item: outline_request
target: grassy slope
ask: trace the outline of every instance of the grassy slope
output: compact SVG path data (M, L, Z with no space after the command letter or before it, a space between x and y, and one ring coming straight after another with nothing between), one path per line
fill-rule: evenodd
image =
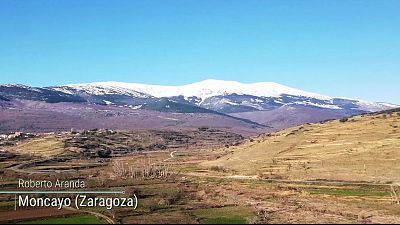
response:
M266 135L257 138L233 149L232 153L215 161L204 163L203 166L222 166L239 174L258 175L269 178L278 178L298 180L323 179L334 180L361 181L386 182L400 182L400 135L400 116L398 112L373 115L357 116L350 119L346 122L334 121L321 124L304 125L288 129L275 133L270 136Z

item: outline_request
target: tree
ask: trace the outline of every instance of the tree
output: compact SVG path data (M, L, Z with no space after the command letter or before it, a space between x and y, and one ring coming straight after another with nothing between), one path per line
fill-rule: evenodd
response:
M108 149L104 150L102 148L101 150L97 150L97 155L101 158L110 158L112 151Z

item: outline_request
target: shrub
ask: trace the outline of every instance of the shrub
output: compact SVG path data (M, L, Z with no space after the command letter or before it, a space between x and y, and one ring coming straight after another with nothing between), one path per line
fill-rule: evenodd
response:
M137 196L138 198L142 196L142 192L141 194L140 190L137 189L132 187L129 187L125 189L125 195L130 198L134 197L136 194L136 198Z
M112 152L110 152L112 151L108 149L106 150L100 149L102 150L97 150L97 155L101 158L108 158L110 157Z
M204 131L202 132L209 130L209 127L199 127L198 130L200 131Z
M172 205L176 203L181 199L182 199L183 195L183 191L180 189L177 190L177 191L170 193L163 193L162 196L161 196L164 201L164 204L170 206L168 205Z
M339 121L343 123L348 121L350 119L346 117L339 120Z
M222 166L211 166L210 170L220 172L225 172L225 168Z

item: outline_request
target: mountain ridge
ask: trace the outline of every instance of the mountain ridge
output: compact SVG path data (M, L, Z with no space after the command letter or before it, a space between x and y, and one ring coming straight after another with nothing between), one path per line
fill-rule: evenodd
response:
M138 109L143 107L160 109L160 105L154 106L160 102L165 103L162 99L167 99L172 104L183 104L181 108L186 108L190 105L226 114L259 111L269 111L285 106L306 106L311 108L326 109L351 115L359 114L365 112L374 112L398 107L400 106L388 103L366 101L357 99L338 97L332 97L300 90L273 82L242 83L235 81L227 81L221 80L210 79L186 85L174 86L152 85L147 84L116 82L97 82L44 87L33 87L17 84L0 85L0 93L6 98L18 98L30 100L42 100L50 103L63 102L85 102L97 104L114 105L120 105ZM171 111L167 104L164 104L164 111ZM177 112L186 112L181 110L177 110Z
M244 84L234 81L208 80L194 84L183 85L182 91L173 86L143 86L161 89L148 91L143 88L132 88L129 83L120 83L116 86L102 83L94 83L44 87L33 87L17 84L0 85L0 96L4 99L1 105L1 114L3 125L3 130L10 131L22 129L35 130L67 129L69 125L76 128L87 128L106 127L115 129L120 128L124 129L143 128L198 127L209 126L231 129L248 134L274 131L301 124L312 123L355 115L393 109L396 105L343 98L333 98L291 88L274 83L268 82L252 84ZM56 126L48 118L56 118L64 121L60 126ZM161 97L153 96L153 91L169 97ZM20 125L15 124L14 120L21 120ZM15 109L21 110L17 116Z
M169 98L173 101L181 103L191 104L224 113L233 113L251 111L260 111L274 109L282 106L293 105L307 105L305 106L336 110L353 111L356 115L360 111L368 112L384 110L397 107L397 105L387 103L375 102L349 98L333 97L305 91L272 82L242 83L235 81L227 81L221 80L210 79L185 85L173 86L156 85L118 82L112 81L64 85L56 87L49 87L55 90L70 94L74 92L85 92L96 95L115 94L115 93L131 95L130 91L143 94L137 97Z
M196 96L202 98L206 98L219 95L230 94L236 93L237 94L247 94L262 97L277 97L282 94L298 95L308 97L330 98L326 96L300 90L273 82L242 83L237 81L229 81L213 79L209 79L184 85L158 85L135 83L120 82L114 81L97 82L65 85L61 85L61 87L73 87L75 88L87 86L97 87L95 86L112 87L121 87L126 89L135 90L140 92L147 93L155 97L166 97L181 96L189 97Z

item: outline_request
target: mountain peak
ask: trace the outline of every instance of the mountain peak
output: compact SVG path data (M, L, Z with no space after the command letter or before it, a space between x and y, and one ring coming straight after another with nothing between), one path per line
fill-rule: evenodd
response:
M213 79L208 79L199 82L178 86L174 86L152 85L135 83L113 82L114 81L106 82L100 82L83 84L67 85L69 87L87 90L100 87L102 88L117 89L124 89L148 94L157 97L171 97L176 96L193 97L197 97L201 99L205 99L211 97L232 94L247 95L251 95L259 97L277 97L283 94L315 98L324 99L331 99L329 97L313 93L303 91L273 82L243 83L236 81L229 81Z
M258 84L259 85L263 85L267 88L273 87L276 86L281 86L281 87L285 86L274 82L264 82L246 83L237 81L229 80L210 79L206 79L198 82L195 82L187 85L227 85L229 85L224 87L228 87L232 85L237 86L241 85L242 86L246 86Z
M200 82L190 83L193 84L241 84L241 82L228 80L211 79L205 79L207 80L198 81Z

